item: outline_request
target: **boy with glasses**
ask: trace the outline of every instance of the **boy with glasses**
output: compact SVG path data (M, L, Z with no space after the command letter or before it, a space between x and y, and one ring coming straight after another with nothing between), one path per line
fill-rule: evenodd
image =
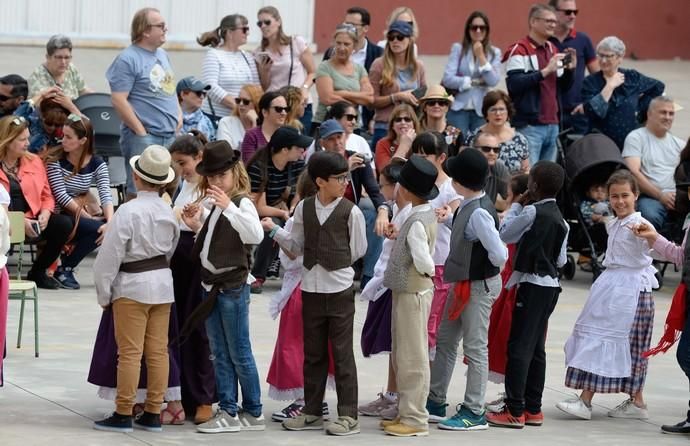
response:
M178 100L183 113L183 119L182 132L187 133L192 129L196 129L202 132L206 136L209 141L215 140L216 129L208 116L205 115L201 109L203 101L211 87L192 76L184 78L178 82L176 89Z

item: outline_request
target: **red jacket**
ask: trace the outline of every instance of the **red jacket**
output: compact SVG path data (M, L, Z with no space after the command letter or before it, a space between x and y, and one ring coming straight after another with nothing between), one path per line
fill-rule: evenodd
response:
M51 191L47 176L46 168L42 161L38 156L31 154L27 154L20 159L18 175L21 180L20 185L23 194L29 208L24 214L30 218L36 218L41 210L46 209L53 211L55 207L55 201ZM9 181L4 171L0 170L0 183L6 190L9 194Z

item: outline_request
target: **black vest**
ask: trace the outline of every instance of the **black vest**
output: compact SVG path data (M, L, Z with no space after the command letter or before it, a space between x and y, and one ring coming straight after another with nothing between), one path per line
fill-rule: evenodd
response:
M316 196L305 198L302 209L304 225L304 245L303 266L310 270L318 263L327 270L332 271L352 266L352 256L350 248L349 217L354 204L343 197L325 221L320 225L315 206Z
M536 212L535 220L530 228L518 242L514 265L515 271L543 276L558 277L557 261L563 241L567 235L567 227L555 201L548 201L544 203L534 205Z

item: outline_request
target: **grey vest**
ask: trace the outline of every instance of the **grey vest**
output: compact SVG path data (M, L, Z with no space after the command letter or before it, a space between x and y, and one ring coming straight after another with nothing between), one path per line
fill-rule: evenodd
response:
M317 263L330 272L352 266L352 256L350 248L350 238L348 221L354 204L346 198L341 199L326 220L321 225L316 214L315 197L305 199L303 205L304 235L304 247L303 266L310 271Z
M399 292L419 292L433 287L433 283L431 278L420 274L415 268L410 250L406 242L409 231L413 223L418 221L422 223L425 228L429 244L429 252L433 253L436 238L437 224L437 218L433 209L422 212L414 212L407 218L401 227L398 235L392 249L384 275L383 285L392 291Z

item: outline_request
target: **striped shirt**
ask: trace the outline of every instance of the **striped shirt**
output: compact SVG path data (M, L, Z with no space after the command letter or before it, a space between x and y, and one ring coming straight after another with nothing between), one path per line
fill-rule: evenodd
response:
M238 96L241 87L248 84L260 84L256 64L252 55L240 50L235 52L212 48L208 50L202 64L202 82L211 85L208 95L208 99L204 101L202 108L205 113L212 114L208 103L211 99L216 116L224 117L230 115L230 109L220 103L228 94L234 97Z
M277 169L271 160L267 166L266 179L266 184L264 184L263 165L263 161L257 161L247 167L247 170L251 185L251 192L256 193L262 191L266 193L266 202L269 206L277 204L283 195L287 188L291 188L288 194L288 200L285 204L289 206L291 200L295 193L295 187L298 178L305 166L304 162L300 160L288 163L282 171Z
M46 168L50 186L57 205L60 209L64 209L75 196L89 192L91 186L95 183L98 190L99 198L102 206L113 201L110 188L110 182L107 165L103 159L92 155L91 159L76 175L72 175L74 166L65 158L47 164Z

